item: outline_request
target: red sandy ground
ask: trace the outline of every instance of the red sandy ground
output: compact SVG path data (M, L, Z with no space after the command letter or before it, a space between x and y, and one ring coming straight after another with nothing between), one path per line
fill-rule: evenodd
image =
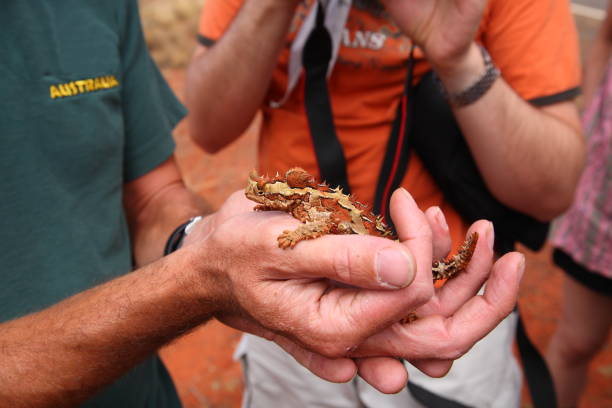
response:
M161 353L176 383L185 407L190 408L202 407L210 408L239 407L243 388L240 365L232 360L232 353L240 337L240 333L217 322L213 321L163 348ZM230 193L243 188L247 174L254 167L257 125L252 126L245 136L215 156L206 154L192 144L187 135L187 128L184 122L177 127L175 134L179 164L189 186L207 200L213 208L218 207ZM561 274L549 261L550 249L546 248L539 253L524 251L527 256L527 269L521 289L520 304L531 338L541 350L545 348L554 329L559 314ZM580 408L597 408L612 407L612 341L608 341L603 351L594 361L590 370L588 387ZM183 94L184 73L180 70L168 70L163 73L181 98ZM523 407L531 407L529 399L524 397Z

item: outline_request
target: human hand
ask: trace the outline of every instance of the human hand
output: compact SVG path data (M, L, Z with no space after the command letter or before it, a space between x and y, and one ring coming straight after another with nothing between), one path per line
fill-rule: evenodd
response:
M444 71L466 57L474 38L487 2L486 0L382 0L387 10L398 27L421 48L435 69Z
M204 220L202 227L209 230L203 242L191 242L183 248L197 250L205 260L205 268L202 272L207 302L215 303L215 316L231 326L275 341L313 372L331 381L349 381L357 371L355 363L344 356L367 338L402 318L408 310L413 310L427 301L433 293L433 282L422 274L419 284L413 284L401 290L392 290L408 285L412 280L416 263L428 263L431 269L431 242L421 242L422 237L414 237L415 244L430 249L423 260L422 254L411 254L407 247L387 239L369 236L345 235L330 235L301 243L292 250L278 249L276 237L284 230L299 225L298 221L283 213L244 211L246 200L241 192L233 195L218 213ZM420 217L424 228L429 228L423 215L415 205L411 210L415 219ZM254 203L248 202L251 209Z
M473 224L468 233L478 232L480 238L467 270L436 290L430 300L415 311L418 319L410 323L396 323L385 330L369 338L350 355L357 356L370 356L368 359L357 359L360 375L373 386L384 392L391 393L399 391L405 384L407 377L404 365L398 360L385 357L371 357L376 356L394 356L405 359L430 376L441 376L447 373L454 361L466 352L512 311L518 297L518 287L524 268L524 257L517 253L507 254L495 263L491 269L493 255L493 226L485 220ZM442 257L448 252L448 237L444 230L445 221L440 221L441 212L430 209L426 212L434 238L433 254L435 259ZM409 246L411 237L414 233L411 220L392 208L393 218L402 242ZM476 294L486 280L487 286L483 295ZM428 265L417 265L417 276Z

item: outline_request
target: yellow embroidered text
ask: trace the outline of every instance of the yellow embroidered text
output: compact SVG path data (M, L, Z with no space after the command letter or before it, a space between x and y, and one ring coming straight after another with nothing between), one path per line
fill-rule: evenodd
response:
M61 84L51 85L50 88L50 95L51 99L61 98L79 95L80 94L106 89L114 88L119 86L119 82L114 75L109 75L93 78L74 81Z

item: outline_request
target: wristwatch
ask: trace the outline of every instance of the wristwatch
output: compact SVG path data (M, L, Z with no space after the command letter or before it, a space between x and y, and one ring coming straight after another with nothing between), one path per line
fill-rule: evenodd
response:
M192 218L186 222L178 226L172 233L168 239L165 246L164 251L164 256L169 254L175 251L180 248L185 237L190 233L193 228L203 217L201 216L197 216Z

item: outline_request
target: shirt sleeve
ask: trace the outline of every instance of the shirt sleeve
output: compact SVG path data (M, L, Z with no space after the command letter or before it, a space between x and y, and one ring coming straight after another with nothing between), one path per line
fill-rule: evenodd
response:
M575 98L579 94L580 74L580 63L578 39L575 23L567 0L493 0L488 10L482 41L507 82L521 97L538 106Z
M202 45L211 46L227 29L244 3L244 0L206 0L202 8L199 25L198 40Z
M130 0L126 7L120 49L122 65L121 81L122 91L122 105L125 135L124 156L124 181L131 181L149 172L169 158L174 150L172 131L175 126L186 114L186 110L177 99L151 58L149 54L143 34L136 0Z

